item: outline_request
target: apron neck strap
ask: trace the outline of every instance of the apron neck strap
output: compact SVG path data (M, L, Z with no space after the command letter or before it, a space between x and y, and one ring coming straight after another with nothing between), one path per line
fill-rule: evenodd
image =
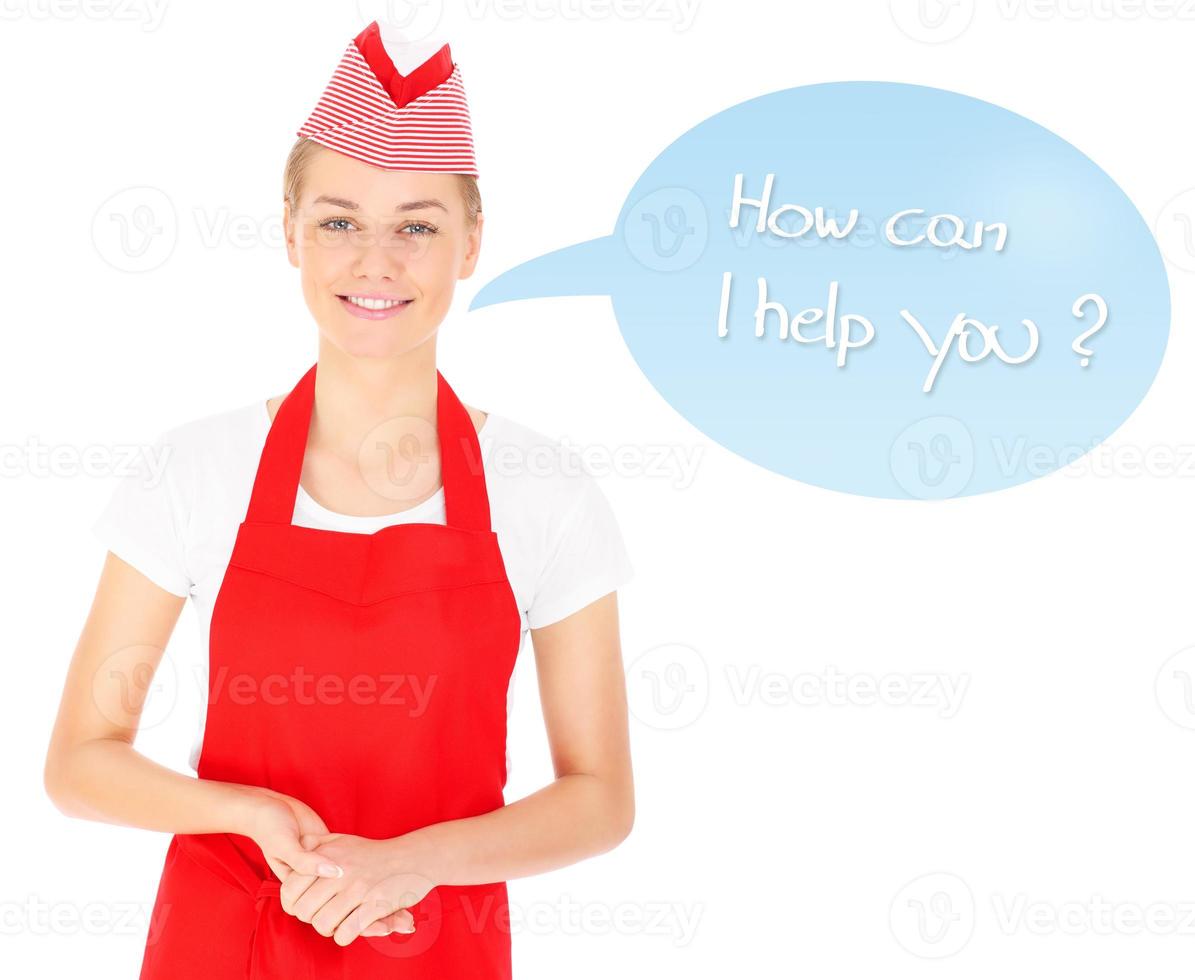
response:
M248 522L290 525L292 521L312 414L317 362L304 375L282 402L269 429L258 466L246 518ZM478 437L469 414L441 373L437 370L437 433L440 447L441 475L445 493L446 521L449 526L482 531L491 531L489 504Z

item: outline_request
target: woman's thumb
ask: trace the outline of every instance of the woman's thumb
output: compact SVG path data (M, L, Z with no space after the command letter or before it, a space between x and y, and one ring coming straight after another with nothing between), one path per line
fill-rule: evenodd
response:
M343 876L343 870L332 860L316 851L300 850L288 855L282 856L284 861L288 864L297 872L308 875L337 878Z

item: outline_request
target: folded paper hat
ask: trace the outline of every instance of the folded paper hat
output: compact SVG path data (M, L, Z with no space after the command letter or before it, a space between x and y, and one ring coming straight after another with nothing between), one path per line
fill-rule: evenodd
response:
M384 169L444 172L478 176L468 108L459 68L452 60L449 45L411 44L389 30L384 44L382 31L375 19L350 42L314 110L297 133L348 156Z

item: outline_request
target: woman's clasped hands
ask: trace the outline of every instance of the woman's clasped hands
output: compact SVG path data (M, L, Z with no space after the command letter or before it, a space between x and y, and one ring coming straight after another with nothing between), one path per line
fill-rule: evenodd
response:
M414 933L414 918L407 909L424 898L436 883L411 869L410 857L401 845L401 838L377 839L331 832L315 811L297 799L267 790L254 814L252 839L261 847L266 862L281 882L279 898L284 911L311 925L318 932L345 947L359 936L384 936L393 932Z

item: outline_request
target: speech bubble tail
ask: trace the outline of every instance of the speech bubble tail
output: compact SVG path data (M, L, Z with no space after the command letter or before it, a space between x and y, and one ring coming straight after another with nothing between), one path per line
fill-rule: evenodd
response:
M605 236L551 252L515 266L484 285L474 297L467 310L471 310L514 300L554 296L610 295L615 283L610 271L618 266L620 255L613 237Z

